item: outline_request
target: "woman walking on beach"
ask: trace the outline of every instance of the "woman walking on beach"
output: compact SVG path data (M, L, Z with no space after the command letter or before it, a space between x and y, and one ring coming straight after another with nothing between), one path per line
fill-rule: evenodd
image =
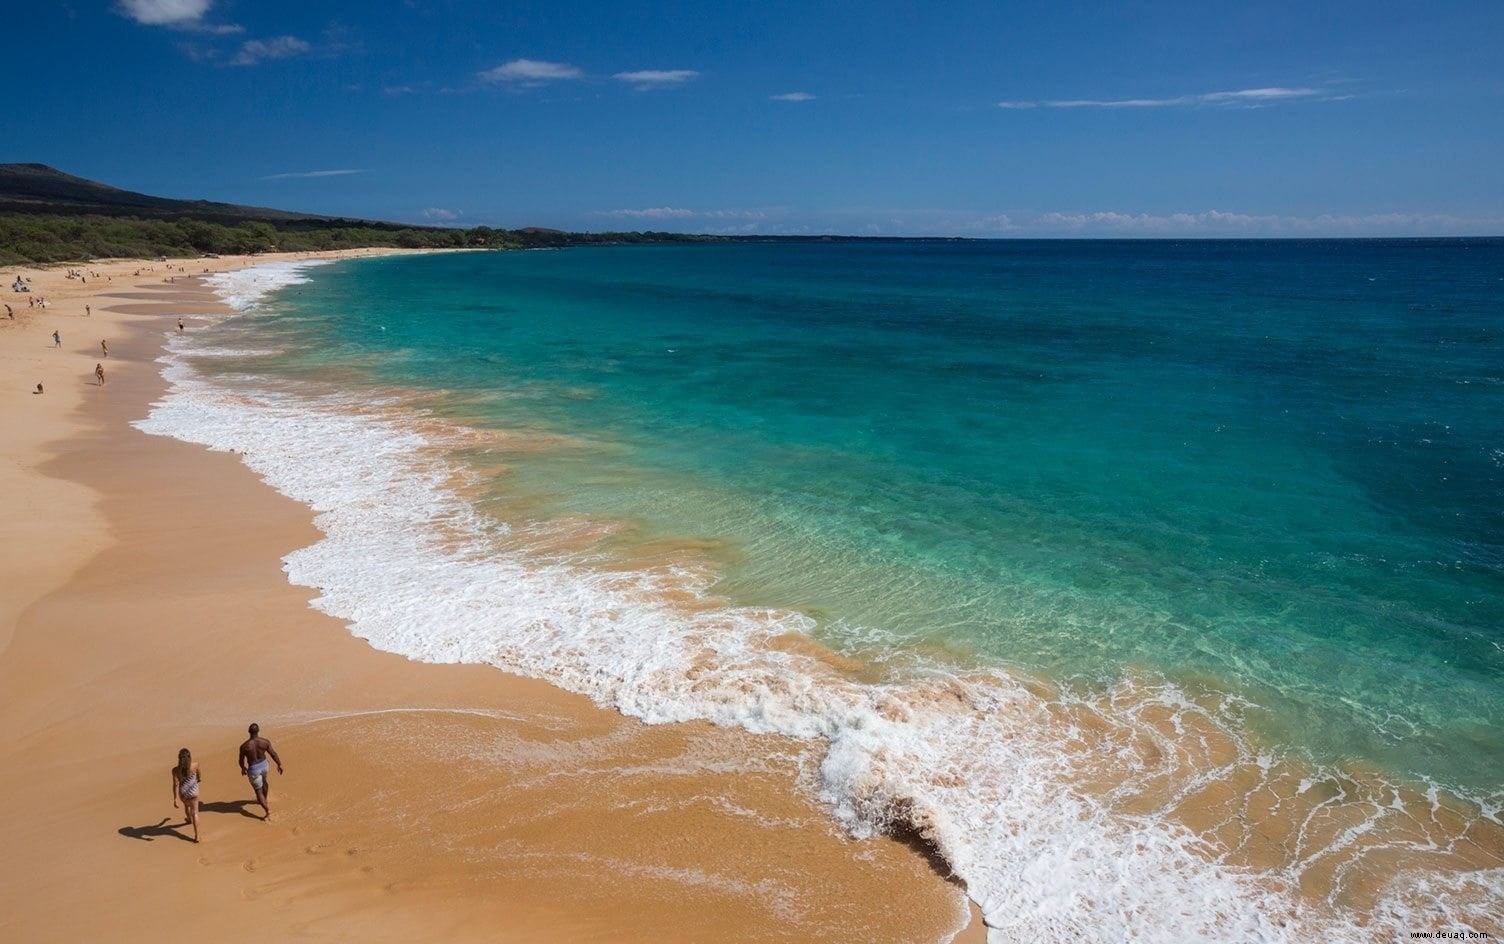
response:
M199 765L192 760L190 751L185 747L178 752L178 763L172 770L173 792L173 807L177 808L181 798L185 812L185 824L191 824L193 828L193 842L199 842L199 827L198 823L199 795L201 780Z
M97 380L97 385L101 387L105 385L105 373L101 363L97 363L96 366L95 373Z

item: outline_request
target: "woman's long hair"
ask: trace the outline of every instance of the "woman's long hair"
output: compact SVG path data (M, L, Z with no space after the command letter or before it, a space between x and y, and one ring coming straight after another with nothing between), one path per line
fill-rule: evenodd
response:
M186 779L190 772L192 760L190 751L185 747L178 752L178 770L180 779Z

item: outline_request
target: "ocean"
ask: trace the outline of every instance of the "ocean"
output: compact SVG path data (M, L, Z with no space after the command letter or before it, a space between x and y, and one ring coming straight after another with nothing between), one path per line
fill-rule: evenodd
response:
M422 660L479 662L542 678L652 723L699 719L818 742L820 799L855 837L898 827L925 836L983 906L995 942L1059 933L1096 941L1371 939L1422 930L1504 930L1504 240L806 242L649 246L393 257L321 265L276 263L211 279L241 316L197 319L163 359L171 390L140 427L238 453L270 484L314 509L324 540L287 557L288 576L375 646Z

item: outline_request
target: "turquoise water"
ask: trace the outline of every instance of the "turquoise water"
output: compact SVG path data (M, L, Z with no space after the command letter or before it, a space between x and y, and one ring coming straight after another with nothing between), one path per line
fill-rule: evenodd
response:
M256 360L256 371L445 395L431 408L477 426L558 434L554 448L471 456L506 463L490 487L544 515L581 514L631 523L620 550L661 538L700 538L720 577L715 590L739 603L797 609L815 618L817 637L858 655L923 644L961 662L1004 663L1090 687L1139 671L1246 697L1253 731L1325 761L1354 762L1496 795L1504 751L1504 241L1457 241L856 243L638 247L395 258L328 266L283 296L289 304L258 319L256 338L289 353Z

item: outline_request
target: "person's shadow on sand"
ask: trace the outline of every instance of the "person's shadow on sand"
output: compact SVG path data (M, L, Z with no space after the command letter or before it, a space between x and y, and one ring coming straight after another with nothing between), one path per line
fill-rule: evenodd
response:
M121 827L118 831L120 835L130 838L151 842L160 837L165 838L173 838L192 843L191 837L177 831L177 826L183 826L188 824L183 823L168 827L169 818L164 818L154 825Z
M177 830L190 824L185 822L168 825L170 818L164 818L155 824L142 826L127 826L119 828L116 832L125 837L151 842L158 838L173 838L189 842L193 841L191 837ZM201 812L228 814L234 813L260 821L263 817L250 811L248 807L255 805L253 800L202 802L199 808Z
M247 808L255 805L255 800L238 800L236 801L225 801L201 802L199 808L201 812L220 813L238 813L243 816L254 819L260 820L264 817L252 812Z

